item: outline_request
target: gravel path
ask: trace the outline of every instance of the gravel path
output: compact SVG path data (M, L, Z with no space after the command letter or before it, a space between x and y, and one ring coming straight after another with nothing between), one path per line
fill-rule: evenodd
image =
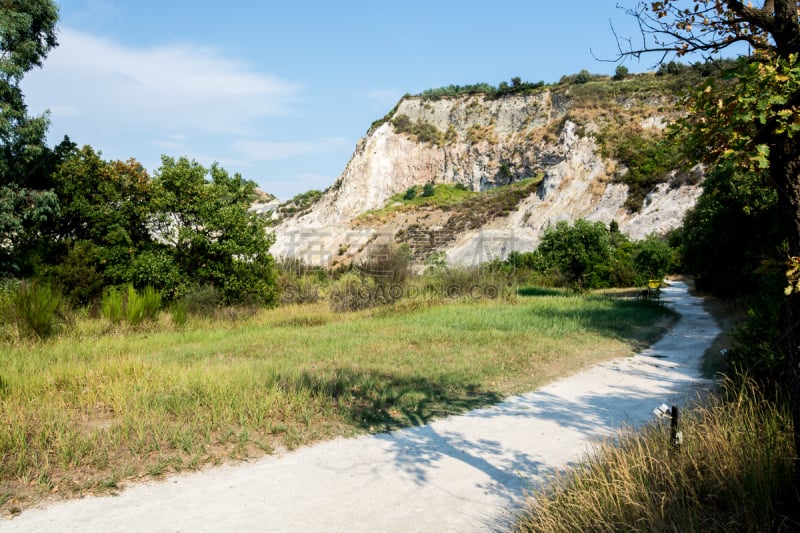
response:
M653 417L652 410L661 403L682 404L693 398L697 388L709 384L699 376L699 358L720 331L714 321L702 308L700 299L689 295L685 283L672 281L661 297L682 316L674 328L654 346L638 355L605 363L527 394L512 397L500 404L409 429L351 439L338 439L278 456L269 456L250 463L219 467L129 487L118 496L89 497L25 511L16 518L0 521L0 531L161 532L230 531L329 532L473 532L504 530L526 489L536 486L549 475L581 459L596 439L613 434L622 424L638 424Z

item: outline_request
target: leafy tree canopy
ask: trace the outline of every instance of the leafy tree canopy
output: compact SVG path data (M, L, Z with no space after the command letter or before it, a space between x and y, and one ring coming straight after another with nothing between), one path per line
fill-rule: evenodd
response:
M36 238L42 224L52 220L59 208L55 194L41 189L51 170L52 156L44 141L48 123L47 116L29 117L19 84L26 72L37 66L41 66L47 54L56 44L56 25L58 14L57 6L50 0L6 0L0 9L0 275L19 273L20 265L18 254Z
M213 285L222 289L226 301L234 303L248 300L269 305L275 300L275 278L273 259L269 252L275 237L266 231L267 221L247 209L255 197L256 183L243 179L238 173L231 176L215 163L208 169L186 158L175 159L165 156L154 180L154 226L159 239L169 244L180 272L193 282Z

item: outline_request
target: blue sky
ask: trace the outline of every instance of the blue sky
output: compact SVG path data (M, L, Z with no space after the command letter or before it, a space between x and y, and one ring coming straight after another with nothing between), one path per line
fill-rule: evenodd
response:
M372 121L385 115L403 94L451 84L496 83L518 76L524 80L552 82L585 69L595 73L614 73L615 64L597 61L593 56L612 58L617 50L610 23L620 36L636 37L634 22L616 7L617 1L593 0L532 1L412 0L389 2L350 0L330 1L84 0L60 0L59 47L51 52L43 67L28 73L22 84L31 114L51 110L50 143L55 144L66 134L79 145L90 144L108 160L136 158L151 172L158 168L161 155L186 156L206 165L214 161L283 199L310 189L324 189L335 181ZM657 58L625 64L633 72L647 70Z

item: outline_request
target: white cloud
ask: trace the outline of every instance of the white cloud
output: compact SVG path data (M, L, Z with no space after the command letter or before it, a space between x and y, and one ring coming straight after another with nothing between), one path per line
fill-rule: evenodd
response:
M78 109L73 105L54 105L49 108L50 116L53 117L67 117L74 116L78 114Z
M185 151L187 136L180 134L172 134L153 142L156 146L171 152L181 152Z
M346 141L342 138L331 138L315 142L280 142L258 141L248 141L244 140L235 142L233 146L234 149L248 158L255 161L265 161L290 158L310 154L317 154L331 151L342 147L346 145Z
M110 123L116 123L114 127L147 130L161 126L180 131L184 130L236 134L252 133L257 119L267 116L290 113L293 98L302 89L297 85L268 74L256 72L246 63L223 56L213 48L182 44L137 48L123 46L106 39L63 27L59 33L59 46L51 52L43 69L29 72L23 86L29 106L61 110L71 110L71 115L80 117L96 130L106 129Z
M373 90L365 92L365 95L379 104L384 107L387 107L387 110L396 105L402 96L401 91L391 90L385 90L381 89L379 90Z

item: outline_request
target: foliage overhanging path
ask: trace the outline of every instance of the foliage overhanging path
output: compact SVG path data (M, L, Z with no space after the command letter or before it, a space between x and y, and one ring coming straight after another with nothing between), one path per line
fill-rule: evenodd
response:
M700 376L699 360L720 329L682 282L674 282L661 292L665 302L682 315L675 327L653 347L635 356L605 363L527 394L512 397L500 404L422 426L374 436L336 440L276 457L268 457L249 464L222 467L131 487L117 497L91 497L26 511L16 519L0 521L0 531L193 531L202 530L273 531L485 531L505 527L524 492L545 480L547 476L580 459L595 440L612 434L623 424L639 424L651 418L653 408L662 403L683 404L708 382Z

